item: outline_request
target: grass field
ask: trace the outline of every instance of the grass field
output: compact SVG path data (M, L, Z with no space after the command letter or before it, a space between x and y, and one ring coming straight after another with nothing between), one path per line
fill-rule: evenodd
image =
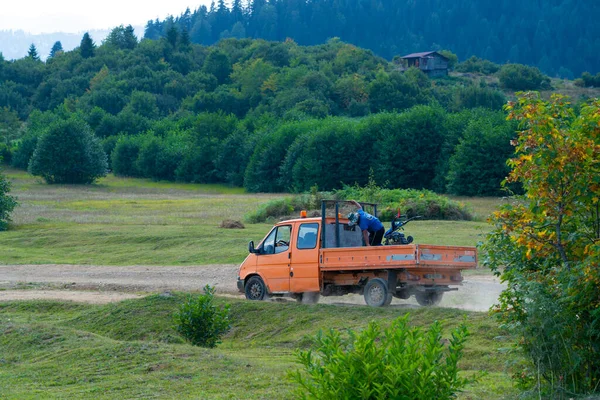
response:
M13 184L12 194L17 197L20 205L13 213L13 224L10 231L0 233L0 264L44 264L48 263L114 265L199 265L241 262L247 253L247 241L263 239L271 224L246 224L246 230L224 229L218 227L224 219L243 220L244 215L255 209L258 205L282 194L247 194L241 189L215 185L200 185L158 182L142 179L117 178L112 176L102 179L95 185L47 185L23 171L6 168L5 173ZM407 226L406 232L415 237L417 242L447 245L474 245L481 241L488 229L485 219L500 199L461 199L469 204L478 217L478 221L416 221Z
M102 306L42 301L0 303L0 386L2 399L67 398L127 398L290 399L294 384L287 379L287 372L298 367L294 355L295 349L309 347L316 332L321 329L360 329L373 319L386 323L410 310L412 324L428 325L435 320L443 320L447 338L451 328L466 319L472 336L468 340L461 368L466 375L485 370L488 375L460 395L460 399L501 399L516 394L504 370L519 359L511 351L511 342L486 314L439 308L377 309L362 307L324 305L310 306L287 302L267 303L231 299L233 328L217 349L202 349L185 344L173 329L173 314L182 298L178 293L170 298L157 295Z
M415 325L427 325L436 320L443 320L446 331L466 319L471 333L461 367L468 374L484 370L489 372L481 381L460 395L461 399L498 399L517 396L506 369L520 359L512 351L513 339L505 335L488 314L440 308L417 308L407 307L380 309L352 306L326 305L309 306L286 302L250 302L231 299L233 329L217 349L207 350L188 345L174 332L172 316L182 298L182 293L171 297L157 295L106 305L87 305L65 302L32 301L0 303L0 399L57 398L122 398L289 399L294 386L285 376L296 367L294 349L308 347L319 329L363 328L371 320L389 321L409 311ZM212 185L187 185L108 177L91 186L46 185L22 171L7 169L5 173L13 183L13 193L21 203L13 214L14 223L9 231L0 233L0 264L63 263L109 265L197 265L219 263L238 263L246 256L248 240L260 240L268 231L270 224L246 224L246 229L234 230L217 228L223 219L239 220L262 203L282 194L264 195L246 194L241 189ZM462 199L477 215L477 221L416 221L407 226L406 232L422 243L473 245L482 240L489 228L484 220L501 199Z

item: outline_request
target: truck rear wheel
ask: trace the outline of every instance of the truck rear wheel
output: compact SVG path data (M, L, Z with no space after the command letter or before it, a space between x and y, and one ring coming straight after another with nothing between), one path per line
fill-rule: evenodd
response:
M373 307L377 307L390 306L392 299L392 294L389 293L387 286L387 282L380 278L376 278L369 280L364 289L364 296L366 304Z
M419 305L424 306L433 306L438 305L441 301L443 296L443 292L431 291L425 291L423 292L416 292L415 297Z
M265 299L266 295L266 287L262 279L258 276L253 276L245 283L245 295L248 300L261 300Z

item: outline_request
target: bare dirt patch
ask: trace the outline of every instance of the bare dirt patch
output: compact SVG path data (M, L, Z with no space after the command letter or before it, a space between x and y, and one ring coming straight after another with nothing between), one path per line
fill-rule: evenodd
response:
M0 291L0 302L4 301L23 300L55 300L81 302L93 304L103 304L113 302L117 302L128 299L133 299L143 297L140 295L131 293L115 292L86 291L64 290L7 290L5 291Z

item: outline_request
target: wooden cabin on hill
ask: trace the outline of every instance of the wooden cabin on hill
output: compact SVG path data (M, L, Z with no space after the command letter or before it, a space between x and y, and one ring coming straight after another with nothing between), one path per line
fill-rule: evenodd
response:
M406 61L408 67L414 67L418 68L429 76L431 77L448 75L448 58L435 51L414 53L401 57L401 59Z

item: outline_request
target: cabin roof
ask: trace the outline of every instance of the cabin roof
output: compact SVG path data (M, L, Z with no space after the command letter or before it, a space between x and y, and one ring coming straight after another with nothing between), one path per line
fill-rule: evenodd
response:
M448 60L447 57L444 56L436 51L430 51L428 52L422 52L409 54L400 58L404 59L421 58L422 58L435 54L447 60Z

